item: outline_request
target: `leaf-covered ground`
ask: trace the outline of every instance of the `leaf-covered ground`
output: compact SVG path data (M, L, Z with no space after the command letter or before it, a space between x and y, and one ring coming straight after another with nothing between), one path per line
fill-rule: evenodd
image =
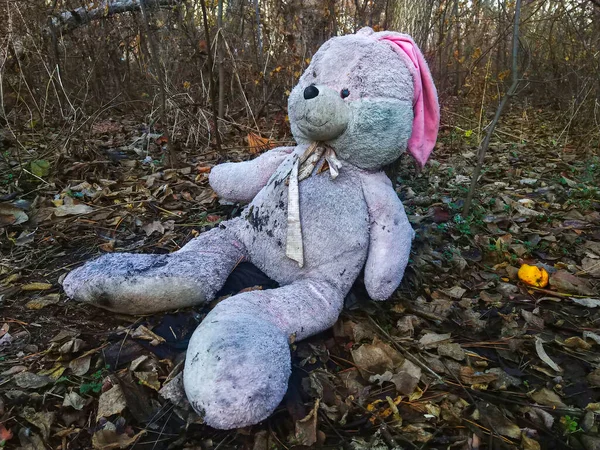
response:
M181 391L180 376L188 336L213 305L148 317L121 316L67 301L60 287L61 278L72 268L101 253L119 251L170 253L198 234L239 212L240 206L221 206L208 186L207 173L218 161L249 159L248 141L255 146L260 140L231 132L226 156L181 150L179 169L162 167L163 141L137 119L99 120L84 130L23 133L18 140L2 137L0 208L0 353L0 447L32 449L126 448L145 449L302 448L397 449L595 449L600 448L597 416L600 412L600 163L598 152L565 145L565 130L553 127L553 116L540 111L506 116L493 141L470 216L460 215L476 156L477 132L452 126L452 115L445 119L433 160L419 174L407 157L398 176L398 191L417 233L409 271L393 299L382 304L369 301L359 280L347 299L345 311L333 329L292 346L294 366L287 397L269 420L248 429L218 431L205 426L189 408ZM530 286L517 276L522 264L536 265L533 283L548 272L551 284L543 287Z

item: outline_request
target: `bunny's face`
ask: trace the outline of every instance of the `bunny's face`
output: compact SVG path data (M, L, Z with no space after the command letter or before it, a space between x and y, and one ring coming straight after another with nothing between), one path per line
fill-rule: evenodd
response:
M403 61L389 45L360 34L332 38L319 49L289 97L289 114L292 131L298 143L324 142L333 148L340 159L367 170L377 169L396 160L406 148L407 142L411 135L413 118L413 81L411 73Z

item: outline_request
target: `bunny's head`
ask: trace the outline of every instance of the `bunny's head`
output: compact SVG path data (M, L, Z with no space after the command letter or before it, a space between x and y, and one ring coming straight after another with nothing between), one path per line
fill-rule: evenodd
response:
M292 131L298 143L324 142L334 149L340 159L367 170L375 170L393 162L407 149L421 165L425 164L436 140L439 122L439 109L436 90L423 56L409 36L392 32L375 33L369 28L364 28L356 34L332 38L319 49L289 97L289 114Z

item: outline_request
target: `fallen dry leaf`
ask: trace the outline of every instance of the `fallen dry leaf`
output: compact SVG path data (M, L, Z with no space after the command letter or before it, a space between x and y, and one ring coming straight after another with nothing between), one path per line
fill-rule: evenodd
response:
M30 219L25 212L21 209L9 203L0 203L0 227L12 225L18 225L26 222Z
M477 371L471 367L467 366L460 367L460 377L463 383L470 385L478 385L487 384L494 381L498 379L498 375L494 373L485 373Z
M75 204L71 205L63 205L59 206L54 209L54 215L58 217L73 215L82 215L91 213L95 211L93 207L83 204Z
M69 406L79 411L85 406L86 402L81 396L74 391L66 392L63 404L64 407Z
M458 361L463 361L466 356L464 351L459 344L455 343L445 343L438 346L437 350L439 355L449 357L454 359Z
M11 439L12 439L13 435L12 431L9 429L7 429L3 423L0 423L0 447L2 447Z
M543 341L536 335L535 342L535 348L537 353L541 360L545 363L555 371L557 372L561 372L564 370L558 366L547 354L543 346Z
M550 276L550 284L556 289L561 292L590 296L597 294L592 288L587 281L564 270L560 270Z
M150 345L156 346L160 344L165 342L165 339L151 331L150 329L143 325L138 326L130 335L134 338L150 341Z
M115 425L108 421L104 426L104 428L95 432L92 438L92 444L95 450L105 450L124 449L131 446L142 436L147 432L143 430L132 436L125 433L118 434Z
M600 307L600 299L596 298L571 298L572 301L576 304L589 308L593 308Z
M160 221L156 220L154 221L149 223L143 226L142 229L146 234L146 236L150 236L152 233L156 232L162 235L165 231L165 228Z
M398 392L405 395L411 395L415 390L421 377L421 368L406 359L398 369L397 373L392 376L390 381L395 385Z
M14 375L14 380L19 388L30 389L37 389L45 386L51 383L52 379L47 376L43 376L30 372L22 372Z
M25 305L27 309L34 310L38 310L48 306L57 304L60 300L60 294L56 293L54 294L49 294L43 297L38 298L30 301Z
M487 402L479 402L477 405L480 420L484 426L504 436L515 439L519 438L521 434L521 430L520 427L506 417L504 413L496 406Z
M107 391L101 394L98 401L98 409L96 417L96 421L103 417L108 418L113 415L121 413L127 406L121 387L117 384L114 385Z
M74 375L79 376L83 376L89 371L91 363L91 355L85 355L70 361L68 366Z
M47 440L50 435L51 429L55 419L56 413L52 412L38 411L31 407L24 407L20 415L26 420L33 425L38 428L43 438Z
M432 348L436 348L442 343L449 340L452 334L446 334L428 333L420 338L419 342L425 349Z
M391 371L405 360L399 353L387 344L378 341L373 344L364 344L351 352L354 361L361 374L367 379L374 374L382 374L386 371Z
M317 423L319 404L319 399L316 399L314 407L306 417L296 421L295 426L295 441L300 445L311 447L313 445L317 442Z
M154 371L146 371L144 372L134 372L134 374L141 384L151 388L157 392L160 388L160 383L158 379L158 374Z
M21 286L21 290L26 291L32 291L47 290L52 289L52 284L39 282L36 282L27 284Z
M541 450L541 448L540 443L533 439L529 437L524 433L523 432L521 436L522 444L522 449L525 450Z
M540 405L546 406L567 407L561 400L559 396L554 392L545 387L531 394L531 398Z

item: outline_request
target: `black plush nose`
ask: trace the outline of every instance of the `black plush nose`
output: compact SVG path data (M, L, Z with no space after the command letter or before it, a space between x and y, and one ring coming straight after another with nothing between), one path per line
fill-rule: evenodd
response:
M317 97L319 93L319 91L317 87L313 85L309 85L311 86L306 87L304 91L304 98L307 100Z

